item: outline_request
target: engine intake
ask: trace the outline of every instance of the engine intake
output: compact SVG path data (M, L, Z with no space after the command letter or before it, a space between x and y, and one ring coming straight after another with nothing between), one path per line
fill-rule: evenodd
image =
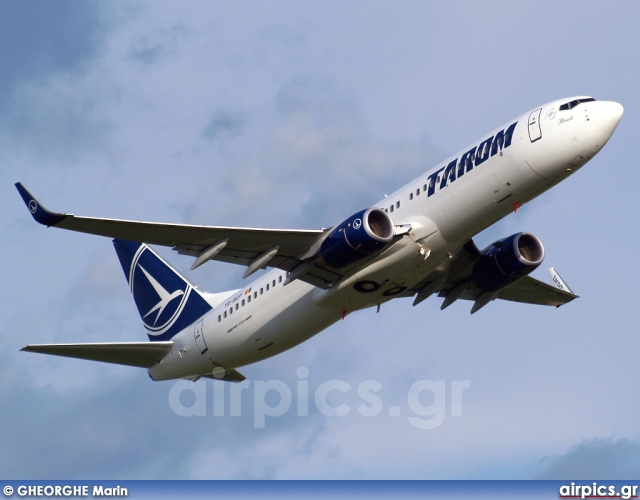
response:
M496 291L509 285L528 275L540 265L544 258L544 249L540 240L531 233L517 233L509 237L495 242L483 251L483 255L475 264L472 276L478 288L484 291Z
M339 269L355 263L382 251L392 241L394 233L394 224L390 217L384 210L377 208L370 208L361 211L348 218L334 228L327 238L322 243L320 253L325 262L332 267Z

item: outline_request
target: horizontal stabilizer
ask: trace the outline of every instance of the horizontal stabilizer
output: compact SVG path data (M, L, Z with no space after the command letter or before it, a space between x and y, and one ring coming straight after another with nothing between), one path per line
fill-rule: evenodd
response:
M97 361L145 368L149 368L164 358L171 350L173 342L148 342L140 343L136 342L120 343L87 343L65 344L48 344L28 345L20 350L24 351Z

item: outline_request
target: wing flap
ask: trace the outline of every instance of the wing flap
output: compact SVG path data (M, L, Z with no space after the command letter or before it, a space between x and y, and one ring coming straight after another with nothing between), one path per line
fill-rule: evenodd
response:
M278 256L286 258L293 258L302 253L324 233L320 230L291 230L193 225L95 218L67 215L64 219L53 225L59 228L114 238L172 247L177 250L186 249L182 253L196 254L219 241L228 238L229 242L226 248L220 252L219 256L225 256L245 264L269 248L276 246L281 246Z
M46 344L28 345L21 349L23 351L75 358L145 368L149 368L164 358L172 350L173 341L165 342L148 342L140 343L136 342L120 343L87 343L65 344Z

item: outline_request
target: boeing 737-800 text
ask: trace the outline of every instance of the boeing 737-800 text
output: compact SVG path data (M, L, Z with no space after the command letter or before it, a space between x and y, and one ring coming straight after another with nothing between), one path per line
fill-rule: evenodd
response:
M150 342L27 345L23 350L148 368L152 380L214 378L238 382L244 378L236 369L272 356L303 342L353 311L376 306L398 297L414 297L414 306L435 294L443 298L442 309L459 299L473 300L472 314L496 298L541 305L561 306L577 297L551 268L553 287L528 276L544 260L544 245L531 233L516 233L479 250L471 240L476 234L560 182L591 160L610 139L624 112L619 103L598 101L589 97L571 97L536 107L493 131L392 194L329 229L309 230L258 229L157 223L85 217L50 212L20 183L15 185L35 220L47 226L111 237ZM212 294L199 291L148 247L147 243L166 246L195 258L192 270L212 259L246 266L245 278L264 267L274 268L242 289Z

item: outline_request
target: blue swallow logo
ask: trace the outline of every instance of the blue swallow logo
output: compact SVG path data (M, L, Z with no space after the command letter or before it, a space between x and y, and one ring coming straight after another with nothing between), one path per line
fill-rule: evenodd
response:
M175 324L185 307L193 287L180 277L173 269L165 268L163 273L157 272L158 259L148 248L141 246L131 263L129 278L131 290L134 295L141 317L149 335L158 336L167 333Z
M184 291L180 290L176 290L170 294L164 289L160 283L156 280L141 266L138 266L147 278L160 298L160 300L143 318L143 319L150 315L156 311L158 312L154 321L154 327L160 316L169 303L178 297L184 295Z

